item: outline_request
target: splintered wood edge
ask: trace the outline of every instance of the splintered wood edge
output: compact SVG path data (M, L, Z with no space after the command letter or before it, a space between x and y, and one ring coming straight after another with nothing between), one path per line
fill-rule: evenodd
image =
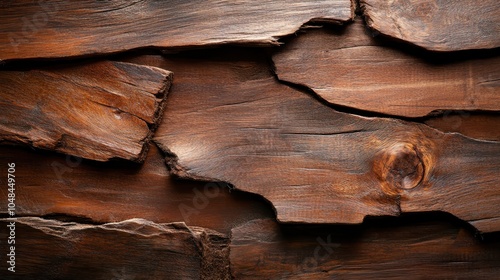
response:
M151 94L152 98L149 102L140 105L150 107L145 111L122 111L137 119L132 122L137 125L143 123L145 127L140 129L134 139L123 139L132 145L119 146L121 143L108 143L102 140L96 141L90 138L83 141L78 140L78 134L67 134L64 130L58 131L59 124L50 124L50 133L40 138L39 134L30 139L30 131L22 131L17 128L10 131L8 123L4 123L7 132L0 138L0 142L11 144L21 143L44 149L52 150L71 155L98 161L106 161L117 158L134 161L139 163L145 160L151 139L162 118L168 93L172 83L173 73L157 67L138 65L133 63L110 61L101 61L69 68L67 76L69 80L63 79L56 81L52 79L60 76L64 77L67 70L55 67L45 70L34 70L32 77L39 80L41 75L48 75L52 78L48 85L55 86L63 82L67 85L74 86L91 96L93 95L92 89L86 91L85 84L80 85L77 77L75 81L71 80L75 73L83 72L83 77L94 78L89 72L94 67L101 71L104 67L104 73L98 72L96 76L109 74L124 75L131 79L127 81L118 81L117 83L127 83L131 85L143 78L149 78L154 82L148 91L132 95L130 99L123 98L126 107L133 108L136 101L141 98L142 94ZM109 108L121 113L122 109L90 99L85 101ZM12 79L15 75L25 73L21 71L4 71L5 79ZM12 95L13 99L17 94L27 94L23 91L16 94L16 88L5 89L3 94ZM33 124L28 120L20 119L15 125L25 125L32 126L37 124L35 119ZM113 137L112 132L100 129L98 136ZM50 94L49 90L36 88L30 89L39 91L39 98L45 94ZM41 122L54 120L54 115L45 117ZM114 95L121 96L120 92L114 93L114 85L110 85ZM97 146L89 149L85 146L93 143ZM35 143L34 139L43 139L43 142ZM48 102L46 106L55 106L53 102ZM35 110L27 108L28 112ZM76 132L74 126L71 132ZM82 114L89 114L82 110ZM60 138L50 138L56 136ZM69 111L71 107L67 107Z
M193 252L184 252L194 267L201 265L199 272L201 279L229 279L229 236L208 228L187 225L183 222L163 223L157 223L141 218L135 218L117 222L101 224L84 224L77 222L65 222L37 217L18 217L15 221L15 227L22 225L38 230L43 234L53 236L58 239L83 247L92 245L85 242L80 244L82 238L88 237L90 238L95 234L107 232L111 234L119 232L128 236L127 238L143 238L146 240L153 240L165 236L173 241L177 240L176 245L181 245L180 243L185 242L192 245ZM10 218L1 218L0 222L5 223L9 226L14 221ZM104 250L107 246L112 247L114 241L109 241L109 244L101 244L101 248L96 251ZM89 257L86 253L77 253L72 257ZM25 274L34 272L27 268L23 269L19 268ZM38 255L31 259L35 260L38 258L43 258L46 256ZM144 273L144 271L132 271L132 273ZM25 245L35 246L37 244L27 243ZM185 236L190 236L189 240ZM170 246L166 243L164 246ZM191 255L194 252L196 256Z
M153 120L150 122L148 122L149 126L149 132L143 142L143 147L140 153L137 158L132 160L133 161L141 163L145 161L149 150L149 146L153 136L156 130L160 124L164 114L165 106L169 91L172 85L173 76L173 72L165 70L161 68L151 66L141 65L141 67L145 67L158 72L163 73L164 77L163 83L163 87L159 89L155 95L157 102L155 105L154 116ZM128 63L126 62L116 62L119 63Z

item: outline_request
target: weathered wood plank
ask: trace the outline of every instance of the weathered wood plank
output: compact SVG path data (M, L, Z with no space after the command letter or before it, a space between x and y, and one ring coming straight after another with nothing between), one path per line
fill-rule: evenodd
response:
M310 30L286 44L284 50L273 56L278 77L282 80L307 86L330 103L380 113L410 117L423 116L438 110L500 110L500 56L461 60L442 61L437 56L426 60L420 52L418 56L387 45L370 36L362 22L359 20L342 31L320 30Z
M8 1L0 6L0 60L77 56L117 52L142 47L188 47L232 43L242 43L276 45L279 37L292 34L310 20L337 22L349 21L354 15L350 0L252 1L222 1L218 0L204 1L173 1L152 0L127 2L117 1L79 1L72 3L54 0L38 1Z
M500 230L500 222L494 218L500 215L500 186L497 174L500 167L500 143L477 141L455 134L442 133L425 125L381 118L366 118L338 112L322 104L309 95L299 92L277 82L272 76L265 61L226 59L175 59L176 82L175 91L171 93L163 121L153 139L167 155L167 162L178 176L199 179L213 179L232 183L238 189L262 195L274 205L279 220L283 222L322 223L360 223L366 215L397 215L404 211L446 211L474 224L480 230L489 231Z
M133 219L120 222L100 225L94 225L55 221L32 217L25 217L15 220L15 273L7 272L8 263L4 261L1 266L2 279L229 279L227 256L228 252L221 244L227 243L227 237L217 232L195 227L187 227L184 223L158 224L142 219ZM0 237L6 241L11 229L7 227L12 221L8 219L0 219L1 230ZM212 269L213 277L201 277L206 273L202 271L208 264ZM5 242L1 244L2 252L10 253L10 246ZM212 261L213 254L226 257L218 259L218 262Z
M162 114L163 104L171 83L172 73L163 69L120 62L103 61L88 64L24 71L0 71L0 110L2 114L0 121L0 141L5 141L28 144L34 147L52 150L103 162L113 158L121 158L139 162L144 159L149 139Z
M399 279L403 278L418 279L424 278L441 279L496 279L500 273L500 242L483 243L473 237L467 230L442 221L408 223L395 226L373 226L369 228L350 228L328 227L297 230L289 230L281 228L273 220L256 220L234 229L231 236L230 253L231 273L235 279Z
M403 40L430 50L439 51L452 51L472 49L483 49L500 47L500 2L496 0L485 0L481 1L469 0L397 0L393 1L377 0L360 0L360 4L368 25L386 35Z
M140 165L125 162L99 163L53 153L27 150L20 147L0 146L0 171L7 175L7 163L13 162L17 164L16 175L19 186L16 190L17 215L22 216L66 216L99 223L116 222L139 217L158 223L184 222L188 225L208 228L227 233L235 226L252 219L273 217L273 213L269 204L254 196L235 191L229 192L226 184L209 182L197 182L174 179L168 172L162 155L155 145L151 145L145 162ZM8 188L1 188L0 193L0 201L8 201ZM7 203L0 203L0 215L8 215Z

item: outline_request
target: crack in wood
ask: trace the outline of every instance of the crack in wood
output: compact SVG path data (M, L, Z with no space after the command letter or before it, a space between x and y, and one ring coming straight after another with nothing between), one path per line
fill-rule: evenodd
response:
M177 175L194 179L202 178L231 183L239 190L260 194L274 205L278 221L292 223L361 223L366 216L399 215L406 212L447 211L466 221L484 217L498 216L500 201L497 195L499 184L495 174L500 165L500 144L493 142L472 140L459 135L442 133L425 125L390 119L360 117L335 111L309 96L277 82L270 74L257 80L250 78L247 82L241 78L241 68L252 74L254 68L267 69L267 63L263 61L244 61L212 58L203 60L175 59L175 63L160 58L153 65L173 68L178 78L175 89L170 94L163 122L153 138L160 148L168 151L167 162L172 170L180 170ZM481 231L500 231L500 225L495 219L488 222L474 224ZM218 80L217 84L204 84L201 91L199 78L202 74L206 80ZM343 131L370 131L370 133L338 133ZM482 201L480 208L469 197ZM247 127L263 127L267 129L243 129ZM237 102L238 106L220 106ZM198 110L196 114L186 114L194 109ZM218 108L216 115L212 108Z

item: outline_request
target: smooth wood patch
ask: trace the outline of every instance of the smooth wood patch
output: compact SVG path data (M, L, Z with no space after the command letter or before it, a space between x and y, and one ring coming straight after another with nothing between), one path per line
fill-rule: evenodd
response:
M421 278L450 279L491 279L499 276L500 242L483 243L473 237L467 230L445 222L440 221L409 223L389 227L376 225L369 228L325 227L309 229L299 228L288 229L282 228L273 220L256 220L234 229L231 236L230 251L231 271L234 279L399 279L404 278L417 279Z
M0 121L0 141L5 141L28 144L34 147L52 150L98 161L106 161L113 158L120 158L135 161L143 161L151 133L161 117L164 101L171 83L172 73L163 69L120 62L103 61L94 63L25 71L0 71L0 110L2 114Z
M8 1L0 6L0 60L31 58L42 58L76 56L117 52L142 47L188 47L234 43L245 43L259 45L277 45L279 37L295 33L303 24L312 20L317 21L342 22L350 20L354 13L349 0L253 1L249 0L237 1L218 0L172 1L155 0L137 1L85 1L69 2L52 0L42 1Z
M484 0L480 1L470 0L396 0L392 1L380 0L360 0L360 4L367 22L368 26L386 35L403 40L433 51L453 51L473 49L483 49L500 47L500 2L496 0Z
M424 116L434 111L445 110L500 110L500 56L448 62L440 62L436 58L426 60L422 57L407 53L400 49L384 45L369 35L363 23L358 20L354 24L348 25L344 31L313 30L306 32L285 45L284 49L273 57L279 79L308 87L330 103L373 112L409 117Z
M441 116L430 118L424 122L430 126L445 132L457 132L469 137L480 139L495 141L500 141L500 114L494 114L496 115L481 113L459 112L452 112Z
M120 222L97 225L82 224L73 222L63 222L33 217L22 217L15 221L16 242L15 247L15 273L8 272L4 263L2 275L10 274L25 279L182 279L228 279L227 257L219 258L218 262L210 263L213 273L212 277L202 277L212 254L227 255L219 243L224 243L226 237L219 233L201 228L189 227L182 223L158 224L142 219L133 219ZM0 219L3 240L8 240L5 232L9 232L10 219ZM1 247L6 254L11 251L4 241Z
M402 212L415 211L445 211L471 223L482 231L500 230L499 211L500 204L498 171L500 167L500 143L477 141L455 134L442 133L425 125L390 119L361 117L335 111L306 94L299 92L277 82L272 76L264 61L224 59L175 59L176 85L169 98L163 121L153 139L167 155L167 162L173 172L182 177L218 180L231 183L238 189L262 195L274 205L278 220L284 222L317 223L359 223L368 215L398 215Z
M7 163L15 162L18 167L15 173L19 186L16 190L17 215L22 216L35 216L39 217L65 215L69 217L76 217L96 223L117 222L139 217L157 223L183 222L190 226L198 226L215 230L224 233L229 233L233 227L252 219L273 217L273 213L269 204L251 195L235 191L229 192L226 184L213 182L197 182L175 179L169 174L163 157L157 147L153 143L143 164L139 165L128 162L99 163L48 152L41 153L18 147L0 146L0 161L3 171L7 172ZM8 201L8 193L6 187L4 191L0 191L0 200ZM0 214L7 215L7 204L0 204Z

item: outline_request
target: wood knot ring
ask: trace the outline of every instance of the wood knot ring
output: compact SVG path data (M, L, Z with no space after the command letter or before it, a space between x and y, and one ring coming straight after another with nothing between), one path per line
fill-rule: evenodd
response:
M383 191L388 194L393 195L399 194L403 190L407 190L415 188L423 180L425 169L424 164L418 152L412 144L404 143L400 144L394 145L378 154L375 159L373 169L379 180Z

